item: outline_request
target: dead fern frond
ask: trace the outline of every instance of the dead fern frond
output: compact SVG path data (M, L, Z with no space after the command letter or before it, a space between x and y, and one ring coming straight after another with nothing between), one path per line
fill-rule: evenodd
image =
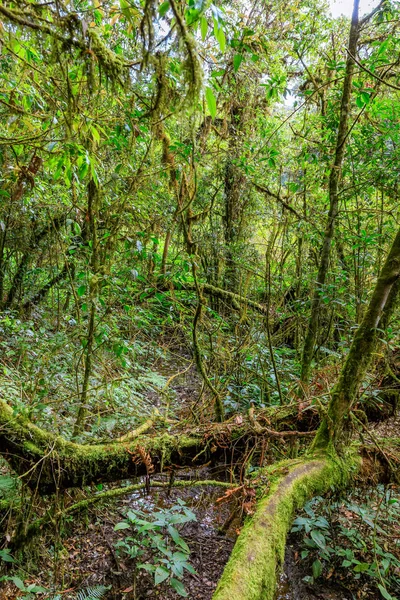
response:
M154 467L150 453L146 451L146 449L142 446L138 445L136 448L136 452L132 455L132 461L136 464L141 464L141 463L145 465L146 471L147 476L150 476L155 471Z

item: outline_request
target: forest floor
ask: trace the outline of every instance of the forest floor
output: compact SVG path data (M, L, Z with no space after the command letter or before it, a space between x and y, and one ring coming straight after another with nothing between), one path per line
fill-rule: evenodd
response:
M234 502L217 502L224 494L224 489L212 487L196 487L146 493L140 491L91 509L84 515L64 523L62 541L59 532L51 531L43 535L40 546L33 542L31 564L24 565L26 572L25 584L34 583L52 591L46 598L53 599L59 594L59 600L76 600L78 593L100 585L109 587L105 600L176 600L181 597L166 582L154 587L153 575L143 570L138 571L135 577L134 560L120 552L115 544L126 536L126 531L115 531L114 526L123 519L128 510L149 513L158 509L170 509L180 499L196 514L196 520L183 525L179 532L190 548L190 562L196 573L185 572L183 582L190 600L210 600L230 554L241 525L242 513ZM339 583L335 578L320 579L312 585L303 581L311 569L300 559L301 545L297 535L289 535L284 569L279 582L276 600L348 600L381 597L374 594L363 578L353 581L350 576ZM167 410L174 418L185 419L188 415L188 406L193 406L200 393L201 383L189 356L181 347L154 361L152 370L167 378L180 373L171 381L167 398L158 396L154 391L149 391L147 400L161 411ZM217 479L230 470L225 467L219 471L208 467L195 471L179 471L179 479ZM376 436L398 436L400 415L373 427ZM23 597L12 582L3 582L0 591L0 600L12 600ZM222 534L219 529L230 517L235 510L235 517ZM79 492L71 492L74 501L80 500ZM59 550L54 550L59 541ZM351 589L346 587L351 581Z

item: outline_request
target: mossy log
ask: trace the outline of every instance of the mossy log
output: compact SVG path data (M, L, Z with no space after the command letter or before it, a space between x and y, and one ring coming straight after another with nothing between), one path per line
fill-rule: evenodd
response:
M14 414L13 410L4 400L0 400L0 453L20 476L22 481L43 494L72 487L81 487L92 483L117 481L147 474L147 468L142 456L148 454L153 474L162 471L163 467L193 467L204 464L211 459L216 460L223 455L229 445L234 445L238 453L250 439L261 437L272 437L280 439L289 436L308 436L311 432L279 431L253 424L246 419L239 425L234 422L219 424L211 424L188 435L180 433L173 435L164 432L157 435L141 435L132 439L85 445L66 440L62 437L41 429L24 416ZM294 422L295 407L283 407L275 412L284 423L292 414ZM271 414L267 413L267 422L276 423ZM139 445L143 452L138 452Z
M20 415L15 416L12 409L0 399L0 453L27 484L43 493L51 493L58 489L82 486L98 482L116 481L146 474L147 470L137 451L138 444L150 455L154 472L161 471L163 462L170 465L191 466L196 464L196 455L204 451L197 461L204 463L207 456L207 445L200 436L174 436L166 434L155 437L140 437L125 443L111 441L108 443L84 445L72 442L39 428L26 418Z
M295 510L303 506L308 499L317 494L323 494L333 485L346 484L350 475L359 469L362 460L357 456L351 455L346 459L323 457L299 461L286 461L265 471L271 478L271 484L267 494L259 503L255 515L244 525L213 596L213 600L273 600L275 592L277 571L283 565L286 538Z

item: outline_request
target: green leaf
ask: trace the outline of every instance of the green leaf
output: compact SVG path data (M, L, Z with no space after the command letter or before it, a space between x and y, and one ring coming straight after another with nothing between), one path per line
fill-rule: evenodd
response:
M315 560L312 565L312 570L314 579L317 579L322 573L322 564L320 560Z
M369 93L364 91L361 93L361 97L364 103L366 104L370 101L370 97L371 97Z
M168 10L170 5L168 0L167 1L162 3L160 6L158 11L160 16L163 17L166 13Z
M161 566L157 566L156 570L154 575L155 585L158 585L164 581L169 577L169 571L165 568Z
M182 582L174 578L171 578L170 582L171 586L179 595L183 597L187 597L189 595L186 591Z
M114 530L115 531L127 529L131 528L130 527L129 523L125 522L120 522L115 525Z
M201 33L202 40L204 41L207 35L208 27L208 23L207 19L203 16L200 21Z
M225 52L226 44L226 39L224 31L222 28L217 28L216 30L216 34L217 40L219 44L221 52L223 53Z
M26 591L26 587L24 583L19 577L15 576L13 577L11 577L11 579L16 586L17 587L22 591Z
M143 564L139 564L136 566L140 569L143 569L151 573L153 573L155 570L155 565L154 565L150 563L141 563Z
M379 590L383 597L387 600L395 600L387 591L382 585L378 584L378 586Z
M77 294L80 298L81 297L86 293L86 285L81 285L77 290Z
M40 586L38 586L34 584L30 584L26 589L27 592L36 594L37 593L46 593L47 589Z
M237 72L243 60L243 56L239 54L236 54L233 59L233 61L234 71Z
M360 563L356 565L353 570L357 573L361 573L366 571L369 569L370 565L369 563Z
M209 87L207 87L205 92L207 104L212 118L215 119L217 110L216 99L213 92L213 90Z
M171 525L168 526L168 531L172 538L174 542L187 552L189 553L190 551L189 547L180 535L176 528L175 528Z
M15 562L15 560L10 554L10 550L8 549L2 549L4 550L0 550L0 559L4 561L5 562Z
M93 138L94 141L98 143L100 142L100 135L97 129L93 126L91 126L91 130Z
M325 538L322 533L316 530L312 530L310 535L313 540L317 545L319 547L323 550L327 547L326 546Z

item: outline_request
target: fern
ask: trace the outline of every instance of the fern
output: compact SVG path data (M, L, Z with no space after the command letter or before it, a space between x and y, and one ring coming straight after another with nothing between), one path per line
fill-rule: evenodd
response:
M78 592L75 600L98 600L102 599L110 588L110 586L97 585L99 586L88 587Z

